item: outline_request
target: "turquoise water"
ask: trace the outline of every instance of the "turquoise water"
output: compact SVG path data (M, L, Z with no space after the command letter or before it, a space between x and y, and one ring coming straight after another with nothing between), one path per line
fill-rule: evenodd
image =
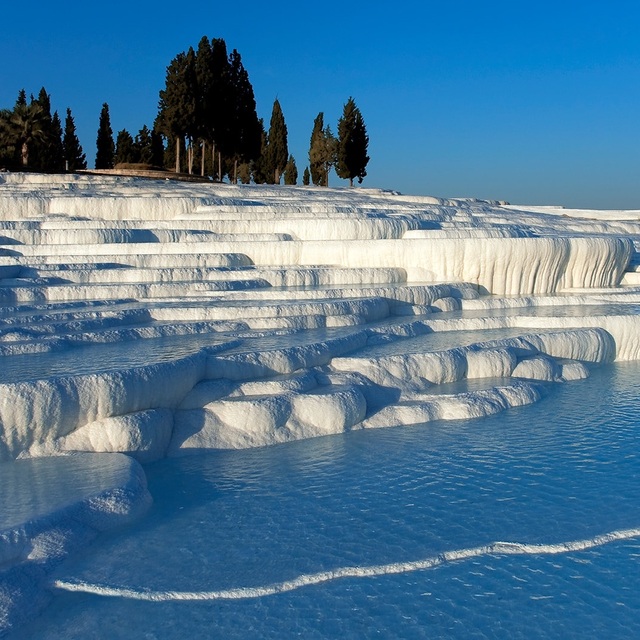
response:
M54 600L43 616L15 637L54 638L618 638L640 637L640 536L593 546L585 550L550 554L543 548L515 555L491 551L417 570L411 563L448 552L502 541L546 545L590 539L608 532L640 528L640 403L636 394L640 362L596 367L588 380L551 387L549 395L539 403L484 419L355 432L255 450L223 452L156 463L145 468L155 503L148 517L100 541L63 565L54 576L64 584L114 591L112 597L53 588ZM354 568L350 577L330 579L273 595L256 595L258 588L345 567ZM368 566L393 565L397 573L365 576ZM232 589L237 599L220 599L221 592Z

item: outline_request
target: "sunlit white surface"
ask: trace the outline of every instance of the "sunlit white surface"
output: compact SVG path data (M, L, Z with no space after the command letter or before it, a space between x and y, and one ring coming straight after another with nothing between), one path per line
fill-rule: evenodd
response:
M595 368L640 359L640 260L636 251L640 238L637 212L565 211L484 201L408 196L381 190L178 183L98 176L50 176L3 173L0 184L0 460L8 464L8 487L22 484L21 460L79 452L110 455L124 453L144 464L214 450L251 448L381 427L451 423L524 411L558 393L558 387L579 387ZM494 541L512 541L536 552L568 544L598 545L634 535L637 522L582 533L566 528L560 537L535 542L488 529L484 538L438 546L437 554L480 548L478 557L495 553ZM84 504L82 471L75 483L68 458L44 462L61 473L31 502L18 500L5 514L8 518L57 513ZM82 547L83 536L72 530L38 544L37 558L46 564L61 556L56 550ZM4 626L29 616L28 597L3 590ZM387 558L357 565L387 568L408 562L431 562L433 549L417 550L414 559ZM42 576L28 580L34 612L43 603ZM31 532L8 555L19 559L37 534ZM323 564L295 575L327 576ZM124 496L121 508L133 513L139 501ZM273 576L270 583L287 583L296 576ZM350 572L348 561L331 570ZM117 496L106 511L118 512Z

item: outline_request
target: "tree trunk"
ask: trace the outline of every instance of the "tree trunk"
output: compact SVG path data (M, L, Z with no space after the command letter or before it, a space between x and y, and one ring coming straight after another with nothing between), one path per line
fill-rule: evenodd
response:
M238 180L237 179L237 174L238 164L237 159L238 158L234 159L234 176L233 180L234 184L237 184Z
M187 149L188 165L188 171L190 175L193 173L193 147L192 142L193 141L189 140L188 151Z
M218 151L218 169L219 181L222 182L222 170L221 153L222 152Z
M180 138L176 136L176 158L175 171L176 173L180 173Z
M26 141L25 140L22 144L21 151L21 159L22 165L25 169L28 165L29 154L28 145Z
M353 177L351 177L349 178L350 182L350 187L353 187Z
M212 176L215 181L215 142L211 142L212 150Z
M205 157L206 143L203 139L202 143L201 162L201 177L204 177L205 173Z

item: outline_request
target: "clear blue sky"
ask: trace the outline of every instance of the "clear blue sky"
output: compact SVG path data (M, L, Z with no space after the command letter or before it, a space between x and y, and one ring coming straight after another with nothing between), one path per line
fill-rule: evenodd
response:
M280 99L289 131L289 146L301 171L306 166L312 121L320 110L334 130L346 99L352 95L362 112L370 137L370 162L363 186L397 189L403 193L490 198L519 202L603 208L640 208L640 2L632 1L549 0L370 2L222 2L191 0L187 3L113 0L109 3L63 4L39 0L30 4L4 3L0 41L0 107L12 107L20 87L35 95L44 84L61 116L71 106L83 147L92 164L101 103L108 101L114 132L126 127L133 135L145 124L153 124L167 65L177 53L197 44L202 35L224 38L229 49L238 48L255 91L259 114L268 123L274 98Z

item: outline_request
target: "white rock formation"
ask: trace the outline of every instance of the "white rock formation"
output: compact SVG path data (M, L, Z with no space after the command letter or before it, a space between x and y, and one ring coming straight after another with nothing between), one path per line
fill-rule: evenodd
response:
M505 408L537 395L524 382L495 386L491 379L576 380L589 375L584 363L639 358L637 315L623 311L640 300L639 292L614 288L640 261L632 257L640 229L636 216L622 212L597 215L539 208L509 207L492 202L423 198L380 191L172 183L100 176L49 176L6 174L0 185L0 334L0 356L8 362L0 382L0 460L73 451L126 452L144 461L201 448L256 446L403 420L402 415L436 416L485 415L488 405ZM433 393L433 386L466 379L488 379L486 391L455 396ZM578 309L615 302L617 311L594 315ZM579 311L542 317L537 309L563 306ZM109 347L106 369L97 345ZM47 359L55 360L55 374L45 375Z
M100 468L106 457L117 469L93 492L60 504L55 480L41 488L45 513L34 504L0 531L0 635L44 601L43 583L50 567L101 529L141 511L149 501L139 463L215 448L256 447L351 430L480 417L539 400L550 384L583 379L599 363L640 358L639 275L640 223L636 212L596 212L506 205L494 202L409 196L378 190L179 183L99 176L44 176L33 174L0 175L0 463L2 491L17 504L25 465L42 463L69 471L83 459L86 474ZM21 457L62 456L55 459L9 462ZM70 519L75 527L57 527Z

